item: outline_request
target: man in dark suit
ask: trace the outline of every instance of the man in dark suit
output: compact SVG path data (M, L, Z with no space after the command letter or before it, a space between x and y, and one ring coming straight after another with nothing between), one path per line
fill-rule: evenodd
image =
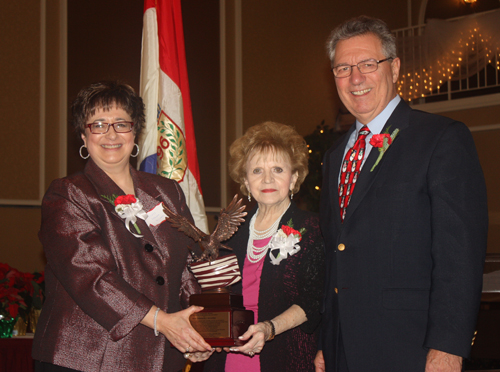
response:
M319 350L315 361L316 371L385 372L461 371L462 358L469 355L480 300L488 221L485 183L471 134L464 124L447 118L411 109L398 95L396 85L400 67L394 37L383 21L362 16L344 23L332 32L328 45L339 96L356 121L346 135L337 141L325 155L321 208L321 227L326 242L327 270L322 332Z

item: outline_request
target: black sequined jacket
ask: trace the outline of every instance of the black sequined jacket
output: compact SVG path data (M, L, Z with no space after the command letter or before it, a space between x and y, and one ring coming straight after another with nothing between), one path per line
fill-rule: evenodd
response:
M302 228L306 229L300 242L301 250L294 255L281 261L279 265L272 265L268 253L264 258L259 295L259 322L271 319L282 313L295 303L305 311L308 320L300 326L276 336L274 340L267 342L260 355L261 372L290 371L288 372L314 371L313 361L317 351L317 330L321 320L320 309L324 279L324 246L319 225L318 215L299 209L293 201L288 210L282 218L279 226L286 225L291 218L294 229L298 230ZM242 272L246 254L249 235L249 223L257 208L255 207L248 215L238 231L226 244L234 249ZM206 363L204 371L224 371L226 352L218 354L214 354ZM241 293L242 287L241 281L232 287L232 292Z

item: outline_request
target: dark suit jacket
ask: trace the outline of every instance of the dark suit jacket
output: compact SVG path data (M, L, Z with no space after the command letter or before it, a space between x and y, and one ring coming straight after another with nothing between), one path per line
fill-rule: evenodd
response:
M401 101L383 128L400 129L400 133L375 169L370 171L380 151L373 148L360 174L345 220L341 224L337 192L339 171L348 137L355 126L325 154L320 220L326 246L327 272L321 343L328 371L335 371L339 331L340 327L350 372L383 371L423 371L427 350L431 348L466 357L469 352L480 300L488 221L485 183L471 134L465 125L450 119L414 110ZM340 244L345 246L344 250L337 249Z
M314 332L320 323L321 317L319 313L324 279L324 248L319 226L319 220L317 214L301 210L293 202L280 221L280 228L291 219L295 229L305 228L306 230L300 243L301 250L294 255L281 261L279 265L272 265L268 254L263 258L264 262L261 277L259 293L259 306L258 321L262 321L272 319L286 310L295 303L305 311L308 321L297 327L277 336L274 340L267 342L260 355L260 366L262 372L271 372L278 371L283 372L314 371L313 361L317 348L317 332ZM238 263L242 272L246 255L249 236L249 224L252 217L256 212L256 208L250 212L236 234L227 242L228 246L232 247L238 258ZM205 372L215 372L224 371L226 352L215 354L206 362ZM232 286L232 291L241 294L242 290L242 285L241 281Z
M189 294L198 291L199 287L187 269L188 247L193 242L166 222L150 229L142 219L137 222L143 236L137 239L125 228L124 221L114 210L114 206L104 199L102 195L124 195L120 188L90 159L82 173L53 181L43 200L41 229L39 235L47 258L46 275L46 298L38 325L33 347L33 358L39 360L83 371L179 371L184 363L181 353L172 348L164 336L155 337L152 329L139 324L153 304L170 313L182 310ZM147 211L162 202L177 213L191 218L181 190L175 181L131 169L136 195Z

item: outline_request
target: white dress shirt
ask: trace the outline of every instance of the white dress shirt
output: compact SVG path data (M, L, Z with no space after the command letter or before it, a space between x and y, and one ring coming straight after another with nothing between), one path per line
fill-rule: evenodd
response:
M381 113L370 122L367 125L371 133L366 137L366 144L365 153L360 170L361 170L373 147L369 142L371 138L374 134L380 134L387 121L399 103L401 99L399 95L396 95L387 105ZM350 148L354 146L359 134L359 132L364 125L357 120L356 121L356 130L352 132L346 145L344 152L343 159L344 159L347 152ZM339 170L339 183L341 173ZM340 168L342 168L342 161Z

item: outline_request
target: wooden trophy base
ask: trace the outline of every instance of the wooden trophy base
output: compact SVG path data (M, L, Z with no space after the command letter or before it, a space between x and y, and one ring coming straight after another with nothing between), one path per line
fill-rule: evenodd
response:
M239 340L238 337L245 333L250 325L254 324L254 313L250 310L246 310L243 306L243 298L241 295L230 293L226 288L204 292L200 294L195 294L190 296L189 304L204 307L201 312L195 313L190 316L190 322L197 332L213 347L228 347L245 345L246 341Z

